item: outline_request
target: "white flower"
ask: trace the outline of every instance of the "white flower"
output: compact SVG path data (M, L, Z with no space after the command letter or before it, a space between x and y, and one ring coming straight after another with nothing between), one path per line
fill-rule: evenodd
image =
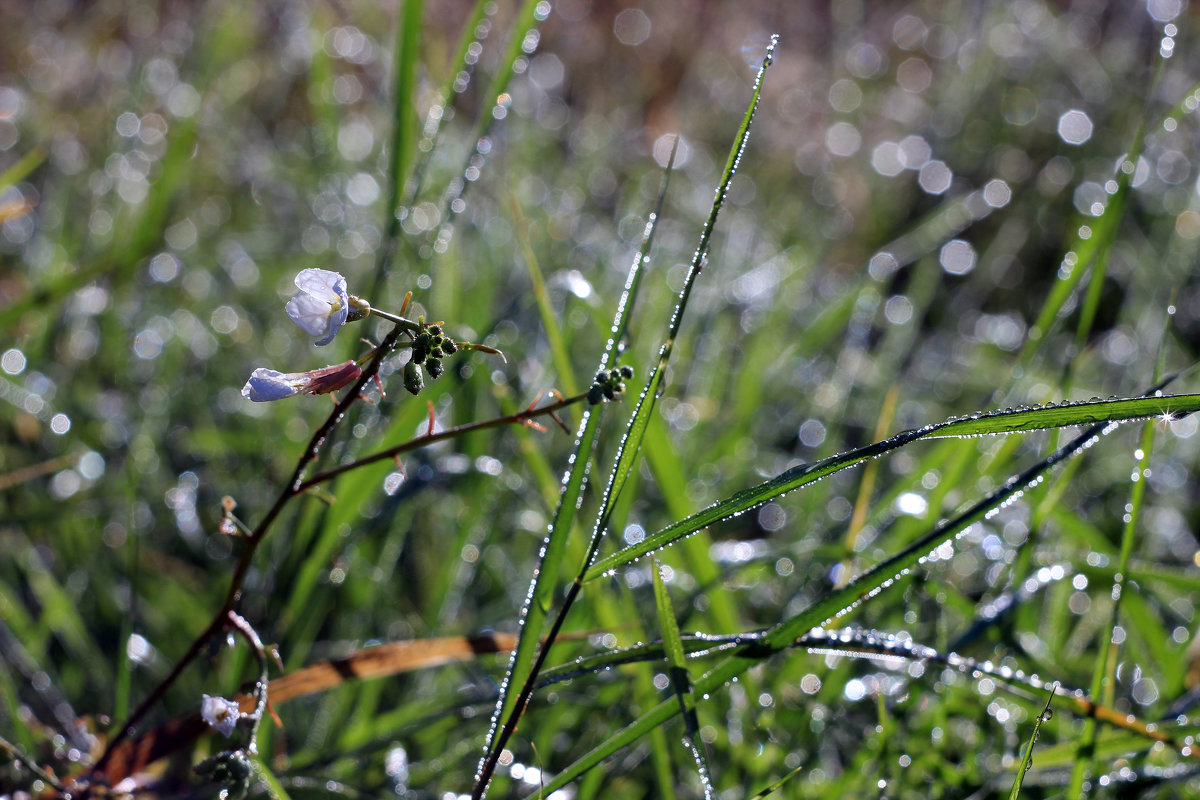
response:
M303 393L316 395L329 393L352 383L361 376L362 370L355 361L351 360L345 362L302 373L283 373L267 368L257 368L242 389L242 395L253 402L269 402Z
M338 273L322 269L311 268L300 271L295 279L295 284L302 291L286 303L285 309L289 317L300 327L310 335L319 338L315 345L327 345L347 320L350 309L346 278Z
M241 715L237 703L222 697L214 697L204 693L201 709L202 719L213 728L227 737L231 736Z

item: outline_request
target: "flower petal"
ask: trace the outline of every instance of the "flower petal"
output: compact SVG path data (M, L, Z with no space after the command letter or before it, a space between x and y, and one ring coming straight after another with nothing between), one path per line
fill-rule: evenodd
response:
M330 315L327 322L328 326L328 332L325 337L315 342L315 345L320 346L327 344L332 340L340 328L346 323L349 311L349 305L343 305Z
M306 380L306 374L286 374L265 368L259 368L254 371L242 390L242 395L253 402L268 402L296 395L300 391L300 387Z
M285 306L286 314L300 327L311 336L321 336L329 331L332 309L329 303L310 294L301 294L294 296Z
M238 704L231 700L221 697L204 694L201 709L202 719L213 728L227 737L232 735L240 715Z
M327 270L315 268L310 268L299 271L295 279L295 285L304 293L311 294L333 305L339 302L344 306L347 301L347 286L345 277L338 273Z

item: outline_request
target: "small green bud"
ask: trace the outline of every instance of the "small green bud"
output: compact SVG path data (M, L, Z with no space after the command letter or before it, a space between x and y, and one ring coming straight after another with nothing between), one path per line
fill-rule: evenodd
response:
M593 384L590 388L587 394L587 399L590 405L594 405L599 404L603 399L603 389L601 385L597 384Z
M612 386L608 384L605 384L600 387L603 393L605 398L610 401L615 399L615 393Z
M413 346L412 350L411 363L419 364L423 363L428 355L428 350L425 348L418 342Z
M622 365L619 370L622 378L627 379L632 379L634 376L634 372L633 368L627 365Z
M411 394L416 395L424 388L424 381L422 372L415 360L411 360L404 365L403 372L403 378L405 387Z
M454 341L446 337L441 344L442 352L448 355L454 354L458 348Z
M434 336L441 336L443 332L439 325L432 325L428 328L428 332Z
M371 308L369 303L361 298L352 295L348 296L349 306L347 317L347 322L357 321L366 318L371 312Z
M594 379L594 383L601 384L607 382L607 372L602 370L597 372Z
M441 361L439 359L431 357L432 358L427 359L424 366L432 379L437 379L445 371Z

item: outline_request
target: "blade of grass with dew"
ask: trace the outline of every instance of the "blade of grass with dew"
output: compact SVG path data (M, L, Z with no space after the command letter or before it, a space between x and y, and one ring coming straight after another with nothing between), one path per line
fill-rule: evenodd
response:
M730 185L745 150L766 73L772 62L778 37L773 36L762 65L757 74L751 98L727 159L709 216L704 225L675 309L668 325L666 338L660 348L658 361L647 378L625 432L618 446L618 450L593 531L592 556L598 548L599 539L607 525L613 504L621 492L639 457L639 449L652 413L663 388L667 364L673 349L691 293L706 261L710 240Z
M645 442L646 461L657 483L668 514L676 519L687 515L687 487L682 459L676 452L667 430L667 424L661 415L654 415L647 427ZM682 557L687 569L700 585L713 586L714 590L705 594L708 601L707 616L715 630L733 630L739 627L739 618L735 604L727 591L720 589L721 568L710 556L711 537L701 535L691 537L682 544Z
M424 5L423 0L404 0L402 10L398 16L392 72L393 87L392 98L392 132L389 150L388 178L388 194L383 242L376 264L371 291L371 297L377 296L385 284L385 279L393 263L400 227L399 211L413 166L413 156L417 134L416 107L417 68L420 56L420 36Z
M940 523L922 538L865 572L845 587L828 592L802 611L775 625L758 638L727 657L695 682L694 691L701 696L717 690L771 655L790 646L796 639L815 627L823 626L892 585L897 577L921 563L927 553L954 539L971 526L985 519L992 511L1040 480L1051 468L1084 450L1108 430L1111 422L1092 425L1057 451L1020 474L1012 476L1002 486L954 517ZM551 792L571 782L581 774L673 717L679 707L674 701L665 701L647 712L568 766L543 788L543 792Z
M543 274L529 237L528 225L529 221L524 215L514 193L507 191L506 196L518 245L530 277L534 297L542 320L555 370L566 394L572 396L579 393L561 327L552 307Z
M776 792L786 783L797 776L804 771L807 765L801 765L783 777L751 796L748 800L761 800Z
M388 241L393 238L399 223L396 213L411 172L417 132L416 105L416 73L421 50L420 42L424 5L423 0L404 0L396 35L396 51L393 69L392 123L393 127L389 164Z
M1189 394L1074 403L1043 408L993 412L949 420L899 434L889 439L815 462L799 465L767 481L739 492L599 561L588 569L584 581L594 580L616 568L670 544L704 527L737 515L762 503L844 469L925 438L971 437L1083 425L1124 422L1155 417L1176 419L1200 409L1200 394Z
M616 503L638 459L641 442L662 387L666 367L696 280L703 268L712 234L730 184L745 149L766 72L772 62L778 37L773 37L756 78L751 98L731 149L717 189L709 216L705 223L676 307L668 324L667 336L660 348L658 363L648 376L618 447L613 466L600 503L590 539L587 556L574 585L575 594L568 597L560 611L560 621L569 609L569 603L582 585L581 578L589 563L594 559ZM480 776L486 783L485 766L491 759L496 740L489 736L488 754L480 770ZM611 339L608 347L615 347L617 340ZM478 781L476 796L482 796ZM621 326L614 326L614 333L622 330ZM544 647L548 648L554 643L548 640Z
M1141 117L1131 139L1130 147L1117 170L1117 190L1098 218L1078 226L1075 241L1062 261L1057 280L1046 299L1020 353L1019 363L1026 364L1039 349L1061 314L1068 299L1092 266L1093 280L1085 299L1076 334L1076 355L1080 354L1098 305L1109 253L1117 240L1117 231L1124 216L1127 194L1143 147L1145 128ZM1156 88L1163 72L1165 59L1160 59L1151 82Z
M514 686L523 686L529 679L546 619L552 607L559 584L559 575L590 468L591 458L602 414L587 407L583 412L568 472L561 485L558 503L521 615L520 637L507 670L484 752L492 751L501 725L513 714L518 699L512 690ZM620 332L624 330L637 298L642 271L647 261L668 186L672 163L668 163L661 185L655 211L645 226L641 245L630 268L611 328L611 335L600 361L599 370L606 370L614 364L619 353Z
M1148 462L1154 445L1155 423L1149 420L1143 426L1140 445L1136 454L1137 462L1133 473L1129 504L1123 527L1119 560L1112 593L1113 599L1109 624L1095 660L1089 695L1106 705L1113 705L1116 681L1115 677L1119 644L1115 637L1120 617L1122 596L1125 590L1129 561L1145 492ZM1088 719L1080 736L1066 797L1084 797L1084 783L1096 741L1097 724L1095 719ZM1161 372L1165 350L1160 346L1157 372Z
M438 104L430 109L421 137L420 153L413 168L410 187L403 196L404 202L413 203L420 192L423 177L439 146L441 127L447 118L447 111L455 96L469 87L460 77L466 74L468 82L477 60L467 60L472 45L481 44L480 25L489 13L489 6L494 7L490 0L476 0L465 24L453 57L449 62L452 66L442 88Z
M1017 769L1009 795L1009 800L1018 800L1024 779L1031 767L1033 751L1037 741L1042 723L1050 718L1052 701L1056 691L1057 683L1049 690L1044 709L1041 714L1037 716L1032 733L1027 743L1024 755Z
M706 800L711 800L715 795L712 783L712 775L703 741L699 735L699 727L695 710L696 705L679 630L662 573L662 566L654 559L651 570L653 578L654 595L667 664L673 690L678 700L685 727L684 745L689 749L698 769Z

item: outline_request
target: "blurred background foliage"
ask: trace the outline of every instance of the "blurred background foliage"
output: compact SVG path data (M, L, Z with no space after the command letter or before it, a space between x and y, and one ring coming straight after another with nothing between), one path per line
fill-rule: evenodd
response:
M508 360L466 353L417 400L387 379L387 399L360 405L321 457L326 467L403 441L429 423L447 426L515 411L546 390L587 387L676 133L682 140L627 358L643 377L654 356L770 33L782 36L753 133L684 327L644 462L617 515L612 534L628 542L790 466L974 409L1144 392L1161 344L1172 369L1194 362L1200 326L1196 19L1178 2L623 2L562 0L548 7L500 104L485 93L514 31L512 4L487 4L465 66L454 59L473 7L461 2L426 4L413 113L422 129L443 85L459 80L436 143L409 140L422 183L399 213L400 237L387 273L377 270L386 244L396 2L43 2L0 5L0 546L0 731L62 775L95 747L74 723L101 737L163 678L222 601L239 542L217 531L224 494L252 526L271 503L329 402L319 397L252 406L239 390L254 367L301 371L361 356L388 328L371 320L318 352L280 311L301 267L337 269L372 304L396 312L405 293L456 335L501 347ZM573 438L553 427L486 431L346 475L327 488L337 502L296 502L259 553L240 610L293 668L377 641L514 630ZM887 781L897 794L998 792L1036 708L951 677L913 680L871 664L800 653L774 659L700 709L719 788L737 797L802 765L805 791L861 796ZM959 554L890 590L898 602L866 605L854 621L947 648L1003 590L1032 584L1034 598L962 647L1085 687L1110 605L1111 571L1129 491L1131 432L1118 432L1055 485L1051 502L1020 502L967 538ZM726 634L771 624L838 580L843 558L870 565L1049 448L1054 435L917 445L879 463L864 527L846 542L862 473L849 471L702 534L665 554L681 628ZM504 661L489 659L339 689L289 706L262 746L293 793L428 797L468 790ZM1135 558L1148 575L1131 596L1117 707L1154 719L1196 683L1196 423L1162 428ZM653 665L567 683L536 697L494 796L522 795L661 694ZM568 627L604 634L562 646L552 661L657 635L647 566L585 594ZM696 796L694 768L682 747L640 744L569 791L586 796ZM191 668L151 721L195 711L202 693L230 695L254 670L238 647ZM1105 272L1070 294L1050 330L1031 330L1048 297L1088 247L1099 248ZM569 363L556 360L538 305L532 258L544 281ZM612 408L593 480L603 480L628 403ZM1140 140L1145 140L1125 195L1116 165ZM176 764L160 778L167 794L196 781ZM1043 744L1078 732L1063 715L1043 729Z

